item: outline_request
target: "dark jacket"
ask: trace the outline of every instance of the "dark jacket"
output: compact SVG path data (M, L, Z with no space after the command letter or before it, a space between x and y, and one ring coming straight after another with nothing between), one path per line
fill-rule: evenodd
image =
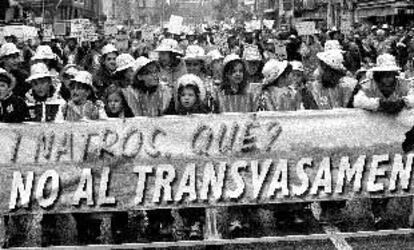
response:
M14 95L18 96L22 98L25 98L26 93L31 89L31 85L25 81L28 77L30 75L26 72L22 70L13 70L10 72L16 80L16 85L13 90Z
M29 115L28 114L28 108L23 98L20 97L13 94L12 95L7 98L7 99L0 101L0 122L9 123L20 123L24 121Z
M105 94L107 87L114 83L116 84L116 75L108 71L105 67L101 66L100 68L93 77L93 85L95 88L97 97L102 100Z

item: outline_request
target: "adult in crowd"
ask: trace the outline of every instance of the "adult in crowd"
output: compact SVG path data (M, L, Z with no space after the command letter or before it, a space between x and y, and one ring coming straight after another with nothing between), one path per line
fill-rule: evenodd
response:
M115 83L116 77L115 72L117 68L116 59L119 53L115 46L111 44L106 44L102 49L101 57L100 62L100 67L98 71L93 75L93 85L96 90L96 94L99 99L102 99L108 86L112 84L117 84Z

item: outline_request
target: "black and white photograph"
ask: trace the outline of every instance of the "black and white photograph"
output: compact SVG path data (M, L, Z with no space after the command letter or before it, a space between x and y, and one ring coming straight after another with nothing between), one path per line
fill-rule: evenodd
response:
M139 249L166 250L413 250L414 243L414 0L0 0L0 249L101 250Z

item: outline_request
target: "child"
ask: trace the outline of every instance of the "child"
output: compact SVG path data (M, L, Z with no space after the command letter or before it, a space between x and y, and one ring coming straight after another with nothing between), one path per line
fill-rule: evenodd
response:
M107 116L111 118L127 118L134 117L134 116L131 110L128 105L121 89L113 85L111 85L107 90L106 95L106 99L105 97L106 103L105 108Z
M263 67L263 62L262 57L257 46L253 45L250 45L244 49L243 56L243 60L244 60L246 64L247 78L247 82L250 83L257 83L262 82L263 78L263 76L261 72Z
M69 102L65 103L59 111L56 120L60 122L64 120L69 121L91 120L108 119L104 109L104 105L100 101L96 101L96 99L92 85L92 76L89 72L83 71L79 71L71 82L70 86L71 92L71 98Z
M28 109L26 104L23 99L13 94L12 90L16 84L15 79L8 73L4 69L0 68L0 122L9 123L19 123L23 122L28 115Z
M243 62L239 56L233 54L228 56L224 59L223 66L223 78L219 90L214 94L215 98L215 105L214 109L219 112L254 112L258 110L255 99L258 97L249 91L250 87L247 81L247 77L246 68Z
M205 91L202 80L198 76L191 74L186 74L178 79L178 88L176 96L175 105L172 101L170 107L166 112L166 114L185 115L199 113L207 113L209 112L207 107L204 103L205 99Z
M62 83L62 84L59 91L60 96L66 101L68 101L70 98L70 90L69 86L71 81L79 70L76 64L67 64L62 70L60 74L60 80Z
M115 72L116 73L117 83L118 83L120 87L125 88L130 85L132 84L134 76L135 76L136 68L136 62L134 58L130 55L125 53L118 56L117 55L116 62L117 68Z
M47 66L43 63L37 63L31 66L31 76L25 81L32 85L32 87L26 95L26 102L29 108L29 113L30 115L29 120L39 122L47 122L54 121L61 105L64 105L65 101L59 96L57 91L52 82L52 76L49 72Z

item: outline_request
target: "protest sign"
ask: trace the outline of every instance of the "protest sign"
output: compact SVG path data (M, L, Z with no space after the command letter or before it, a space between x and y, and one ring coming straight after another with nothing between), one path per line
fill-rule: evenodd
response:
M347 14L342 14L341 17L340 29L343 34L349 34L352 30L352 15L349 13L345 13Z
M21 25L9 25L2 27L2 30L1 35L5 36L12 35L16 36L19 40L22 40L33 39L36 37L38 37L38 32L37 28L31 26Z
M17 125L5 125L0 132L4 147L0 155L2 169L0 175L0 210L4 213L26 211L119 211L133 209L152 209L170 207L201 207L242 204L264 204L359 198L364 197L410 196L414 193L413 170L414 154L403 155L401 147L405 132L412 127L402 121L413 121L414 113L409 113L397 118L352 110L334 110L328 111L275 113L208 115L197 115L189 117L135 118L130 120L89 123Z
M47 24L43 25L43 41L50 41L54 35L53 29L53 25L51 24Z
M182 26L184 19L183 17L174 15L171 15L168 26L169 32L173 34L180 34L182 29Z
M67 31L66 33L66 23L62 22L56 22L54 25L54 32L56 36L62 36L66 35Z
M119 50L124 51L128 49L128 40L129 38L127 34L117 34L116 37L116 48Z
M113 35L117 34L117 29L116 25L117 26L116 22L112 20L107 20L109 21L105 21L104 26L104 34L108 36L109 35Z
M313 35L316 33L315 22L309 21L305 21L307 22L300 22L296 23L296 27L299 36L306 35Z
M271 29L273 29L274 23L276 21L272 20L265 20L267 19L263 20L263 24L266 28Z

